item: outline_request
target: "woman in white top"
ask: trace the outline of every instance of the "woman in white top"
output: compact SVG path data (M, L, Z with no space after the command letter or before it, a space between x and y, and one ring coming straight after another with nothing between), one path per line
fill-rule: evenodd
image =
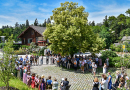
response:
M93 65L92 65L94 77L95 78L96 71L97 65L96 66L95 62L93 62Z
M106 70L107 66L105 62L103 68L103 73L106 74Z
M54 81L52 85L52 90L58 90L58 84L57 79L54 79Z
M107 90L108 86L108 83L106 75L104 75L104 79L101 83L101 90Z

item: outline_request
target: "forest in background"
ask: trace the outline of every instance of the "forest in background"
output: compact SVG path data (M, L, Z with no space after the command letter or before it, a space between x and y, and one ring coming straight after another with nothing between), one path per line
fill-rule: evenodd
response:
M100 37L105 39L106 47L106 49L109 49L110 45L116 42L120 42L120 40L121 40L123 36L130 36L130 9L128 9L128 11L127 9L125 13L128 15L123 14L119 14L116 18L116 16L109 16L108 18L106 14L104 21L103 19L103 23L98 23L96 25L94 21L92 21L88 22L88 25L90 25L94 33L98 33ZM25 24L18 24L18 22L16 22L15 27L10 26L6 25L8 26L2 26L2 28L0 30L0 36L6 36L6 39L13 34L13 38L16 42L20 40L20 39L17 38L18 36L19 35L30 25L28 20L27 19ZM44 22L45 23L39 24L37 19L35 19L34 24L30 24L32 25L44 27L46 27L46 24L51 23L50 19L49 17L46 21L46 18Z

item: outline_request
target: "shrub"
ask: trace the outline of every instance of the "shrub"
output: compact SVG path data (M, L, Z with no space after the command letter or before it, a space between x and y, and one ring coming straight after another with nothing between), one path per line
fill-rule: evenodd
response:
M109 57L111 58L109 62L110 66L119 67L121 67L120 61L121 63L121 57Z
M103 62L104 63L107 57L109 58L109 62L111 62L111 59L114 57L118 57L118 56L114 51L110 51L106 50L108 51L103 51L101 57L101 58Z
M44 55L44 51L46 48L47 47L42 47L42 49L40 49L40 53L38 54L42 55L40 54Z
M18 49L22 46L20 45L16 45L14 44L13 46L14 50L20 50Z
M114 45L116 44L111 44L110 49L113 51L115 51L116 46Z
M2 47L6 44L4 43L0 43L0 48L4 48Z

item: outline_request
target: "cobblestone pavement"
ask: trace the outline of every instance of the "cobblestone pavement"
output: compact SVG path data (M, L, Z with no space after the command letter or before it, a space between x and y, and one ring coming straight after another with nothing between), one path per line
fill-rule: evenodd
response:
M57 67L54 65L44 65L40 66L33 66L31 67L31 71L41 76L42 75L44 75L46 79L48 76L52 76L52 78L53 82L55 77L57 79L59 83L61 82L61 78L65 78L66 77L71 85L70 90L90 90L92 89L93 81L94 77L93 76L90 72L85 72L84 74L79 70L76 72L73 70L62 69L61 67ZM114 84L115 80L115 72L116 70L120 71L119 67L118 69L116 68L109 68L109 70L107 71L111 72L112 77L112 81ZM100 83L102 71L102 69L101 67L98 71L97 69L97 72L100 72L96 74L96 77L98 77ZM130 69L127 69L127 71L125 71L128 75L129 77L130 75Z
M44 75L46 79L48 76L52 76L52 78L53 82L55 77L57 79L59 83L61 82L61 78L65 78L66 77L71 85L70 90L90 90L92 89L93 77L90 72L89 74L88 72L84 74L79 70L76 72L72 70L62 69L61 67L57 67L54 65L44 65L40 66L32 66L31 68L31 72L33 72L41 76L42 75Z

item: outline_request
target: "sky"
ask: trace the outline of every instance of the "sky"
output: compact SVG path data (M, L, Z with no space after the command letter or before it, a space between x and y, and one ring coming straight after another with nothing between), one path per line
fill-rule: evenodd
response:
M33 24L36 18L38 19L38 23L43 23L45 19L51 18L49 17L53 15L52 9L53 11L56 8L60 7L60 3L64 3L66 0L0 0L0 28L4 25L14 26L17 21L20 24L25 24L27 19L29 20L29 24ZM85 7L85 11L89 13L88 20L89 21L95 21L95 23L99 23L102 22L106 15L109 17L110 16L118 16L120 14L125 14L126 10L128 10L130 7L130 0L68 0L70 2L77 2L78 4L78 6L82 6Z

